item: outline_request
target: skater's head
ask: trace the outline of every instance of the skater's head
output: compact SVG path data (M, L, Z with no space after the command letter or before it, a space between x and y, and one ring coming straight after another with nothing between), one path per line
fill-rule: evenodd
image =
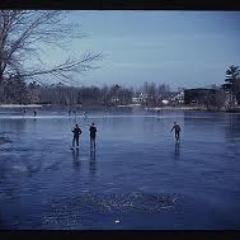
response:
M177 125L177 123L178 122L174 121L174 125Z
M75 127L78 128L79 126L80 125L76 124Z
M96 125L94 124L96 123L92 122L92 126Z

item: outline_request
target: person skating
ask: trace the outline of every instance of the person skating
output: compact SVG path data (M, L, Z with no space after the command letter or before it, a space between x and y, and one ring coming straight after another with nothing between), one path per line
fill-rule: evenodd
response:
M171 130L171 133L174 129L175 131L175 139L178 143L180 139L180 134L181 130L180 126L176 123L178 122L174 122L174 124Z
M97 129L95 126L95 123L93 122L90 127L89 129L90 135L90 148L94 147L94 151L96 147L96 146L95 142Z
M82 132L78 124L77 123L72 131L73 133L72 148L72 150L75 146L75 141L78 149L79 147L79 136L80 136Z

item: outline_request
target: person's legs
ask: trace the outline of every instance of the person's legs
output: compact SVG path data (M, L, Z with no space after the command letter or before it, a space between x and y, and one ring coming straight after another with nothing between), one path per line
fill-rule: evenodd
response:
M93 139L94 150L96 148L95 141L95 136Z
M93 146L95 149L95 139L92 137L90 137L90 145L91 149Z
M76 136L76 139L77 147L79 147L79 136Z
M176 141L179 141L179 137L180 137L178 130L176 133L175 131L175 135Z
M90 136L90 148L92 148L92 138Z

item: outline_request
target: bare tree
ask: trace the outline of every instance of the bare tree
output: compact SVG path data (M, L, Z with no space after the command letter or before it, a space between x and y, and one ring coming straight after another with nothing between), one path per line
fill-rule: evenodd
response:
M38 76L45 76L49 75L53 78L61 79L63 81L70 79L73 72L81 72L89 70L93 68L92 64L95 60L99 60L102 54L96 54L89 52L79 56L75 57L70 56L61 63L54 66L45 66L41 54L44 50L44 46L55 45L62 47L66 45L67 41L73 38L80 38L84 36L77 30L80 29L73 24L68 22L66 17L65 19L62 11L44 11L40 10L36 11L28 10L0 10L0 83L9 80L13 76L17 76L23 79L35 78ZM35 66L26 66L26 60L36 62Z
M226 77L225 82L227 82L230 86L230 108L232 108L235 104L237 97L240 91L240 71L239 66L232 65L228 67L226 71Z
M224 90L216 86L215 87L211 89L204 93L203 92L200 100L202 103L206 108L206 109L211 111L214 110L220 111L224 106L225 105L226 97Z

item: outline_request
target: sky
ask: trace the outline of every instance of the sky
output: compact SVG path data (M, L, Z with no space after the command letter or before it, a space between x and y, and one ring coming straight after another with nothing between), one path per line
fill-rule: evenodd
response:
M240 52L239 48L240 38L240 12L216 11L70 11L67 15L67 21L79 24L80 30L87 36L81 39L74 39L69 42L68 50L62 53L52 47L48 52L47 61L50 63L70 54L76 55L85 51L102 52L104 59L98 62L99 69L83 74L75 74L73 78L81 85L96 85L98 86L116 84L129 87L137 87L141 85L146 81L153 82L157 84L168 84L173 89L180 87L189 88L210 86L212 84L221 85L224 81L226 68L230 65L240 65Z

